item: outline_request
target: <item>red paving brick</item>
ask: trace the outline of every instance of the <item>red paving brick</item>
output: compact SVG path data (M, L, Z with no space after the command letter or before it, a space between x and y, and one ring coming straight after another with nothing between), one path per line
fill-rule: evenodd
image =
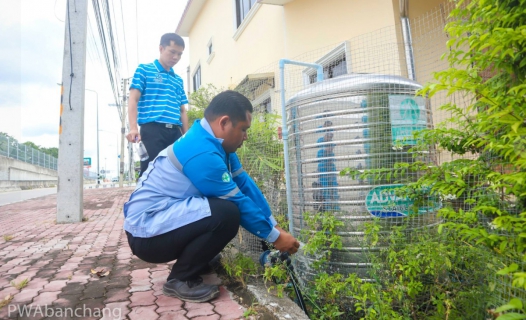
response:
M141 306L132 308L128 316L131 320L154 320L158 318L160 316L155 312L156 306Z
M131 295L130 300L131 302L130 307L141 306L146 306L153 305L156 299L152 291L147 291L145 292L136 292Z
M12 294L11 309L28 304L42 308L46 305L62 309L89 308L93 315L82 319L91 319L97 310L103 314L102 319L178 320L187 319L239 319L245 310L232 297L231 293L224 287L220 286L220 296L209 303L190 303L162 295L162 286L166 280L173 262L160 264L148 264L132 256L123 227L122 205L127 201L132 188L103 188L84 190L84 216L89 218L87 222L72 224L56 224L56 194L2 206L0 213L0 234L9 234L15 236L7 243L0 237L0 299ZM111 273L102 279L90 274L91 268L104 268ZM11 280L20 281L24 279L30 280L25 288L18 290L11 285ZM220 280L214 273L204 277L204 282L218 284ZM9 304L0 310L0 319L8 319ZM17 318L17 313L12 311L11 318Z
M208 303L185 303L184 308L188 311L186 315L188 318L192 318L200 316L210 316L214 314L214 307L212 304Z
M189 319L185 316L186 312L185 310L176 311L164 312L159 312L159 310L156 311L160 314L159 320L178 320Z

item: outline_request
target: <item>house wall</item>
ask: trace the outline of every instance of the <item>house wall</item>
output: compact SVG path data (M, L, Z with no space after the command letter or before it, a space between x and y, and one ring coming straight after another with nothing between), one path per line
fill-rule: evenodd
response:
M199 62L201 67L202 84L212 83L219 88L228 88L235 87L248 73L252 73L258 69L282 57L284 53L283 40L283 6L261 5L259 9L244 31L236 41L233 37L235 32L234 21L235 15L234 0L215 0L206 2L196 20L189 34L190 50L190 64L191 80ZM212 37L215 55L211 61L207 63L208 55L207 45Z
M235 0L210 0L205 3L189 32L190 52L190 80L199 63L201 67L201 85L211 83L220 88L234 88L249 74L274 72L276 86L270 90L273 108L280 114L279 95L279 76L278 61L282 58L294 59L306 62L315 62L344 41L348 41L350 51L349 72L364 73L375 73L407 76L407 71L403 41L401 34L399 6L399 0L381 0L359 1L337 0L294 0L283 6L271 5L260 5L255 14L239 37L235 40ZM449 7L446 0L409 0L409 14L412 30L416 75L417 81L423 84L429 80L433 71L444 68L445 62L441 62L439 56L446 50L445 43L447 39L443 32L439 32L445 23ZM304 67L287 66L285 77L288 98L305 86ZM212 38L215 56L209 61L207 45Z

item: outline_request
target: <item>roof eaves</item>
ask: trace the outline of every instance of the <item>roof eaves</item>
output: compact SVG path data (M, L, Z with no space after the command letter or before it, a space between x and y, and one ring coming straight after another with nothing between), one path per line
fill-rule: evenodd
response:
M206 3L206 0L188 0L187 4L175 31L175 32L181 36L188 37L191 29L204 4Z

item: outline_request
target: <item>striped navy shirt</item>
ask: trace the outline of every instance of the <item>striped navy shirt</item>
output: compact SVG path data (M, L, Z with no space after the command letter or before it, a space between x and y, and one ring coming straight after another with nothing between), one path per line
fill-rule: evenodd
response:
M175 74L172 68L168 71L164 69L157 59L152 63L139 65L131 82L130 89L137 89L142 93L138 105L138 126L150 122L167 123L182 126L180 118L180 108L188 102L184 89L181 77Z

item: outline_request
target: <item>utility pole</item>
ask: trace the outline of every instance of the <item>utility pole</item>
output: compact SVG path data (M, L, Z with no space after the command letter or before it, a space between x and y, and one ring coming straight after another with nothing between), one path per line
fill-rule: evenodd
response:
M58 174L57 211L56 223L68 223L81 222L83 217L83 191L84 111L85 85L86 50L87 14L87 0L68 1L65 25L65 34L60 112L59 139Z
M122 109L121 128L121 141L120 164L120 170L119 187L121 188L123 187L124 171L124 150L126 121L127 98L126 94L127 84L127 80L129 79L123 79L123 92Z

